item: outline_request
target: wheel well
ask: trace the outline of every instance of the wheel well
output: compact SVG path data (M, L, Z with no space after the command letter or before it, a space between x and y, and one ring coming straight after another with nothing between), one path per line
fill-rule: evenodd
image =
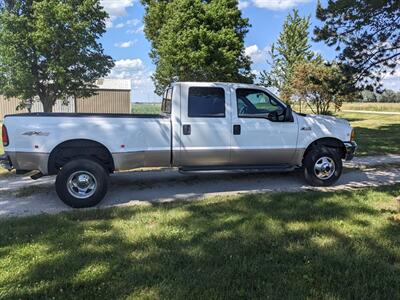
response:
M91 140L81 139L76 139L63 142L54 148L50 154L49 158L48 167L49 175L53 175L57 174L60 169L68 162L76 158L86 158L91 159L98 162L103 165L105 169L109 171L110 173L114 171L114 163L113 158L109 150L103 145L97 142Z
M324 146L328 148L333 148L338 151L339 155L342 159L344 159L346 154L346 149L343 143L343 142L338 139L334 138L322 138L313 142L309 145L304 153L303 158L304 159L308 153L313 149L311 148L317 147Z

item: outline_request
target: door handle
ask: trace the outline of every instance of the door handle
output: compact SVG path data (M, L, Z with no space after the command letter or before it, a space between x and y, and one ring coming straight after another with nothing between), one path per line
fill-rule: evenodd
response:
M240 135L241 133L241 125L233 125L233 134L236 135Z
M183 126L183 135L191 135L191 125L186 124L184 125Z

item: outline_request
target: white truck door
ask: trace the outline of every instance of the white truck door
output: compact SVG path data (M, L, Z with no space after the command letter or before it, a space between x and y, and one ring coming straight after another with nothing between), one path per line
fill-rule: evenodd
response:
M264 165L291 164L294 158L296 152L298 133L298 124L295 116L293 122L283 122L285 106L280 102L271 94L261 89L253 88L237 88L232 90L233 109L232 110L232 127L231 132L232 136L231 163L234 165ZM267 118L268 114L275 118Z
M196 84L181 84L181 112L180 141L179 166L215 166L226 165L230 163L231 125L230 99L231 99L229 87L217 84Z

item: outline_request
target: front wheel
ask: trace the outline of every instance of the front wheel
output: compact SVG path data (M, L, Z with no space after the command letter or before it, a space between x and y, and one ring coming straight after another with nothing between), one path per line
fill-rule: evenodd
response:
M103 199L107 192L108 186L108 174L102 165L94 161L86 159L76 159L64 165L57 176L55 186L56 184L56 191L60 199L66 204L74 208L78 208L91 207L96 205Z
M316 186L328 186L332 185L340 178L342 171L342 161L337 152L337 151L324 147L319 148L314 148L308 153L304 159L304 172L306 181L311 185Z

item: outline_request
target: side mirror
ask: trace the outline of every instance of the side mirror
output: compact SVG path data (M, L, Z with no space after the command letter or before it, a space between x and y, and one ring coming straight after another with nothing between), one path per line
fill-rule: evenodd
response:
M273 122L279 121L278 120L279 116L277 111L271 111L273 112L269 112L267 115L267 119Z
M285 110L285 122L294 122L293 112L291 107L292 106L288 105Z

